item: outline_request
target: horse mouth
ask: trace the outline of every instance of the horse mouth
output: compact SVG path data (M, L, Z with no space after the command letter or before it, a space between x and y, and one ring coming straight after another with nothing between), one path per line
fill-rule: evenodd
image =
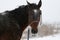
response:
M32 34L37 34L38 32L38 30L31 29Z

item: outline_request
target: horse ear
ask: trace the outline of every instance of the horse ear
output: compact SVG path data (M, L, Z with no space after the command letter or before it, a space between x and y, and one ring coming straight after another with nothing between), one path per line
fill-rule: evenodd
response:
M30 4L27 0L27 4L30 5Z
M40 0L38 4L38 8L40 8L42 4L42 1Z

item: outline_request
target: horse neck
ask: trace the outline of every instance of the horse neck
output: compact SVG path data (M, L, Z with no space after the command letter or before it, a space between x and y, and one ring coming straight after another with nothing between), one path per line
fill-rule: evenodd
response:
M20 8L17 8L13 10L9 11L9 16L12 16L10 17L15 18L19 16L20 15L22 15L23 9L19 7Z
M27 24L28 22L28 14L25 7L21 8L18 8L9 12L10 17L15 19L15 21L16 19L18 23L22 25L23 24Z

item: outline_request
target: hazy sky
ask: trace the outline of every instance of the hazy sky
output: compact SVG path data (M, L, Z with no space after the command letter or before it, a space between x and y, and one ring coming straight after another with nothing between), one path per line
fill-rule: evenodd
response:
M42 22L45 23L49 23L60 22L60 7L59 3L60 5L60 0L42 0L42 5L41 9L42 11ZM26 0L0 0L0 12L2 12L6 10L11 10L16 8L21 5L26 5L26 3L27 5ZM38 4L39 0L27 0L31 3L34 3Z

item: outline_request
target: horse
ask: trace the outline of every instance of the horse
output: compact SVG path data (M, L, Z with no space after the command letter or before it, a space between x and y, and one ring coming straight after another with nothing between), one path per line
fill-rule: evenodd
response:
M40 0L38 4L33 3L29 3L27 0L27 5L25 5L19 6L19 7L9 11L9 10L6 11L2 13L0 13L0 40L20 40L23 32L28 25L30 25L32 29L31 30L32 33L34 34L38 33L38 29L37 26L40 20L41 11L40 8L42 4L41 0Z

